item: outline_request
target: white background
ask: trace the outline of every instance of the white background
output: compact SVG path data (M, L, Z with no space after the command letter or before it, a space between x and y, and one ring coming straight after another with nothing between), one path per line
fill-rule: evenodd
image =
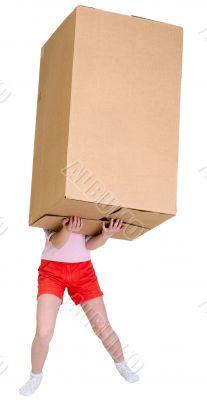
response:
M102 288L110 322L126 348L126 356L136 353L140 368L139 372L140 382L132 384L127 382L118 374L109 355L91 329L83 320L83 315L75 315L74 310L69 311L66 305L60 308L55 331L44 368L44 379L34 397L38 399L51 398L77 398L104 399L108 396L125 399L142 399L155 398L173 400L178 398L207 399L207 261L206 250L207 156L206 149L207 115L206 111L207 91L207 1L161 1L145 0L137 2L123 1L91 1L80 4L130 15L135 15L182 26L184 30L184 38L180 130L177 205L177 215L133 242L110 239L103 247L91 252L91 257ZM37 270L45 240L44 233L41 229L28 227L30 194L39 70L40 48L65 18L79 3L72 1L8 1L1 4L0 17L0 117L0 172L1 194L0 199L1 233L0 238L1 254L0 305L0 395L3 400L21 398L18 390L29 377L31 344L35 330Z

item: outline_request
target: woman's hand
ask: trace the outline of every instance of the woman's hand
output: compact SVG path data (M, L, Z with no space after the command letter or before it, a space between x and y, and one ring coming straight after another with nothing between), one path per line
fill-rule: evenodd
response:
M64 218L62 221L63 228L67 230L68 231L74 232L78 232L82 229L83 225L83 221L81 217L75 216L70 216L72 217Z
M105 221L103 221L102 226L102 235L104 238L108 238L112 236L116 233L119 232L124 231L122 230L126 227L123 224L122 220L118 219L114 222L114 219L112 219L111 218L110 223L108 228L106 228L105 223Z

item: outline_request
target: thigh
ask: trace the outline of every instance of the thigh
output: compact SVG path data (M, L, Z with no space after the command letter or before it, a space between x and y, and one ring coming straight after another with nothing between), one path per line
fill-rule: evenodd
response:
M93 328L98 329L100 329L109 324L108 316L103 298L103 296L99 296L83 302L80 304L91 324Z
M52 294L43 294L38 297L37 303L36 318L36 324L37 322L36 328L39 332L41 330L49 331L47 330L53 331L55 326L56 320L57 315L61 304L61 299L56 296Z
M67 288L69 296L70 296L76 305L85 303L85 311L87 307L85 301L89 306L89 300L103 296L103 293L100 287L98 279L94 268L91 260L87 260L79 263L75 263L71 271L71 279ZM104 312L103 307L104 309L104 304L97 300L96 306L94 302L94 307L99 307L100 311Z
M38 269L38 286L37 299L40 295L45 294L51 294L55 295L63 300L63 296L65 288L64 277L64 269L62 263L51 260L46 260L42 259L40 267Z

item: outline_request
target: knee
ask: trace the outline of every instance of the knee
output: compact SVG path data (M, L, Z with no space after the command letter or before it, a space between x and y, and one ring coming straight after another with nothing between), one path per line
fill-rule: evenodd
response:
M93 330L100 340L105 341L113 332L113 330L111 326L109 321L107 320L101 323L98 323L98 322L92 326Z
M49 328L39 328L41 329L37 329L35 337L37 341L41 344L47 344L51 341L53 334L53 330Z

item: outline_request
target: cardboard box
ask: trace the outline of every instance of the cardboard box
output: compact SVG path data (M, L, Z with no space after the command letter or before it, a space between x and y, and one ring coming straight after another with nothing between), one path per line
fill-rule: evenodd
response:
M77 6L41 48L41 53L33 164L29 221L29 226L59 230L63 217L77 215L84 219L84 225L81 233L93 235L99 233L103 219L107 221L111 218L121 218L127 226L125 232L114 235L114 238L132 240L176 215L180 95L183 31L181 27L136 16L125 15L84 6Z

